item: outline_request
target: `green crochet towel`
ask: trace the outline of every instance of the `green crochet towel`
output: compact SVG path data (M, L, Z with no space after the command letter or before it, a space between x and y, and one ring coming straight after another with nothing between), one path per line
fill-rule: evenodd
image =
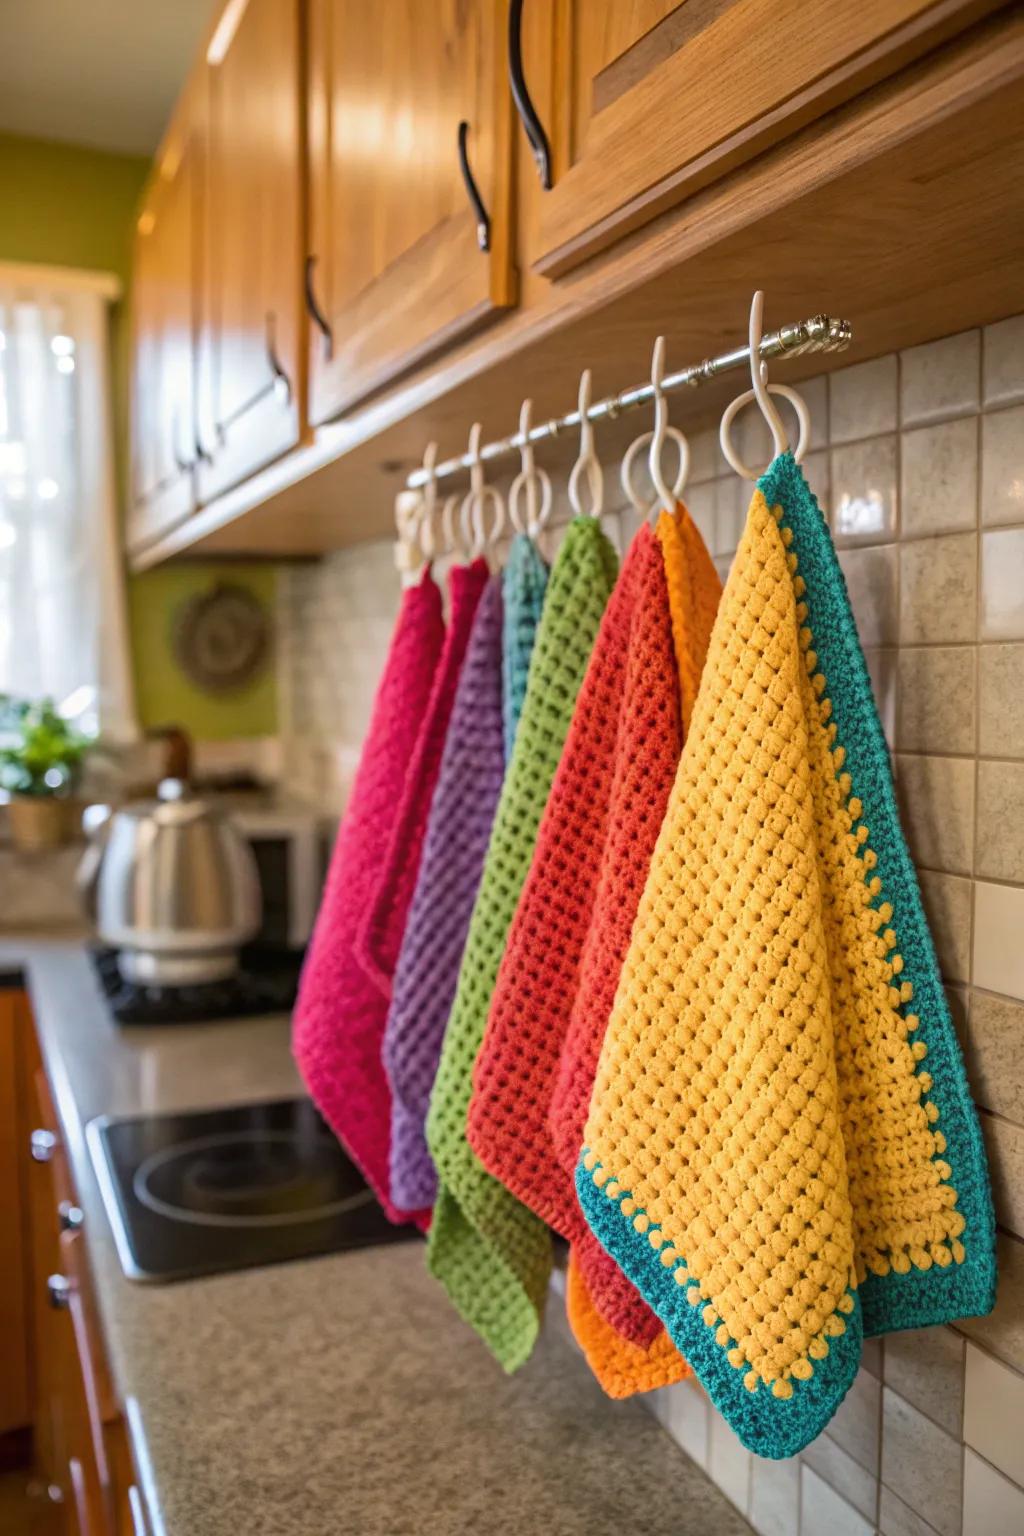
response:
M474 1063L484 1035L490 1001L506 939L532 857L538 829L597 631L617 573L617 554L595 519L581 516L571 523L552 570L529 671L524 704L495 819L430 1104L426 1138L440 1177L438 1195L428 1236L428 1268L445 1286L458 1311L479 1333L508 1372L527 1360L538 1334L551 1269L551 1245L547 1227L485 1170L466 1140Z

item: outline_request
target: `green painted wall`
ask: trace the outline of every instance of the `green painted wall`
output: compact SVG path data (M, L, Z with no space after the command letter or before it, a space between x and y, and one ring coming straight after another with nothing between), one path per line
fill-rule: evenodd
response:
M134 212L148 166L146 159L112 154L83 147L0 134L0 261L61 265L113 272L121 278L127 293ZM274 734L278 725L274 668L249 692L227 700L209 698L192 688L173 660L168 637L177 605L191 594L207 589L224 566L192 561L129 578L129 609L139 712L142 725L177 723L202 740ZM123 501L127 477L129 342L126 301L112 312L112 350L118 481ZM273 602L275 576L272 567L231 565L231 578L251 587L256 596L269 605Z

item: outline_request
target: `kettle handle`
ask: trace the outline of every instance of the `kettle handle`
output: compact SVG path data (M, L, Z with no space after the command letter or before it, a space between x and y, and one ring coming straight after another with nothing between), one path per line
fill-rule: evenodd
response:
M97 917L96 899L99 874L107 844L112 818L108 808L108 814L94 827L90 829L89 841L76 869L75 882L86 915L95 924Z

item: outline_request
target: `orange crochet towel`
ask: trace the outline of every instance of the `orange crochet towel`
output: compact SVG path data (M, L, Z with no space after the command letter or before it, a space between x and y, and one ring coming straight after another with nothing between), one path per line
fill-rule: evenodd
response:
M572 1178L587 1104L574 1108L577 1140L567 1167L559 1158L549 1118L566 1044L573 1033L572 1082L581 1084L588 1062L591 1080L639 898L681 750L680 682L678 676L665 554L670 558L676 588L695 579L711 593L695 627L692 605L686 606L691 630L701 625L705 648L718 587L713 566L687 513L662 516L658 536L645 524L634 538L598 635L506 948L475 1073L468 1127L469 1141L486 1167L539 1216L575 1245L568 1291L570 1322L600 1381L612 1395L621 1396L677 1380L687 1369L657 1319L590 1234L578 1205ZM686 644L687 697L695 691L703 656L699 642L694 657Z

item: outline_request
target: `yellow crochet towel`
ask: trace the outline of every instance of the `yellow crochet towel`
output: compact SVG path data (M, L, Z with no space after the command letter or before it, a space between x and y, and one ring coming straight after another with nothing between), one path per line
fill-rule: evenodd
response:
M599 1065L576 1182L588 1224L646 1298L744 1443L764 1456L791 1456L827 1424L857 1371L862 1336L989 1311L994 1299L993 1219L983 1150L911 863L900 831L884 742L842 579L824 520L795 463L787 454L759 482L717 619L694 713L643 896Z

